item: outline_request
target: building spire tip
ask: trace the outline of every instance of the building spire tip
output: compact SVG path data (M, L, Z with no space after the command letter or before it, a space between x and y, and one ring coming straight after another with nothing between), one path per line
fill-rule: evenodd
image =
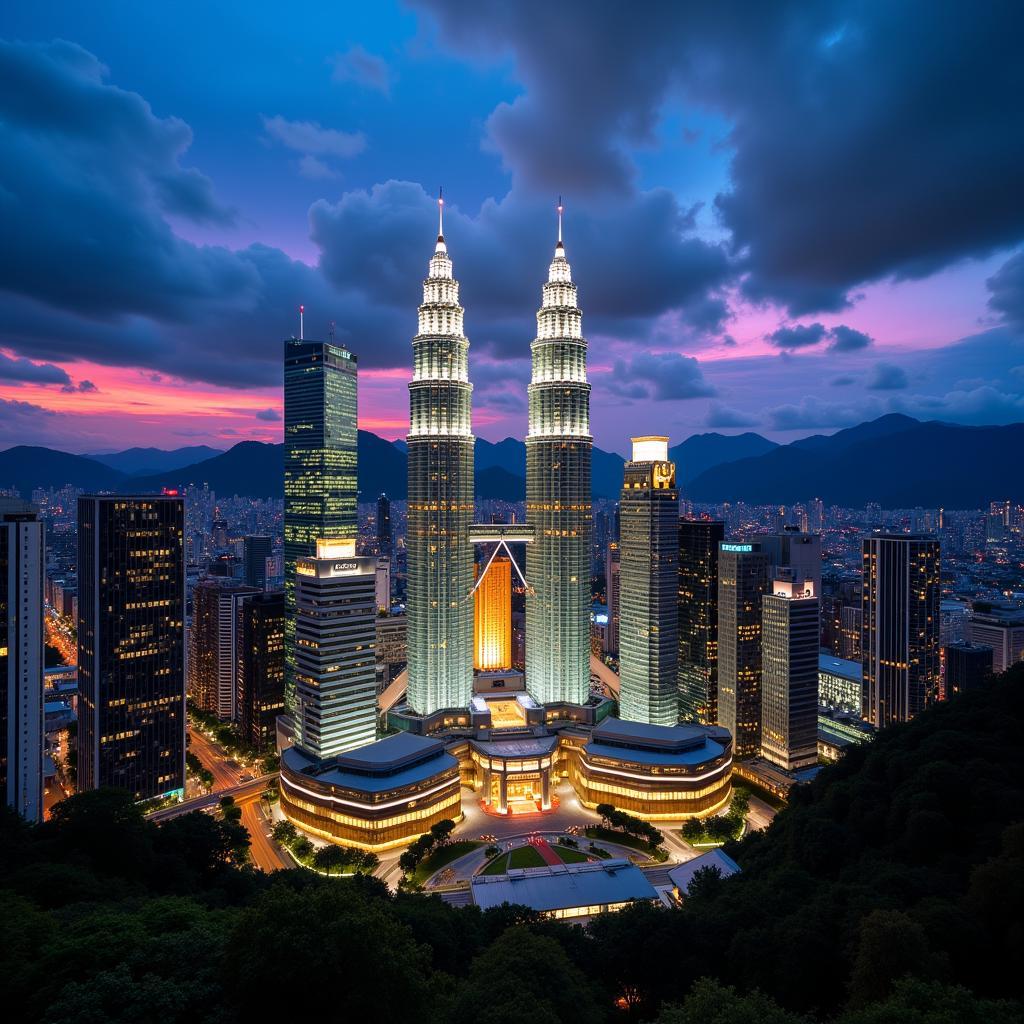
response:
M559 248L564 248L563 244L562 231L564 208L561 195L558 198L557 208L558 232L556 249Z

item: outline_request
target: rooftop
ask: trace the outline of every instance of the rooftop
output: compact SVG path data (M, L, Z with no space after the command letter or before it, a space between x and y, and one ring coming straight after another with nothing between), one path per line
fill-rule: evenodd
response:
M703 868L708 867L716 868L724 879L741 871L739 865L730 857L720 849L714 849L670 870L668 874L672 882L681 893L687 892L694 875Z
M657 898L655 890L640 868L625 859L612 859L594 863L511 870L507 876L474 876L471 881L471 893L474 904L485 909L506 904L524 905L541 912L624 903L633 900L653 900Z
M827 652L821 652L819 656L819 672L827 672L840 677L862 681L863 669L861 662L838 658Z
M593 730L591 739L584 748L588 754L652 765L682 765L699 764L722 755L729 741L728 730L696 726L658 726L609 718Z

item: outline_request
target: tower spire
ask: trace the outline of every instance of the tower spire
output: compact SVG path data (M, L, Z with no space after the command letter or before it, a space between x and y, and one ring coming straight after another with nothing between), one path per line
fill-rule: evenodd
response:
M564 209L561 194L558 198L557 210L558 226L557 247L563 247L562 230L562 222Z
M438 215L439 217L437 243L435 251L438 252L446 251L443 229L443 213L444 209L443 186L440 185L438 199Z

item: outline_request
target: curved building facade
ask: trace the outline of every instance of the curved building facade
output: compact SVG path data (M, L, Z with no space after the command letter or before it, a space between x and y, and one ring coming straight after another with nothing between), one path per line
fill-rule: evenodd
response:
M689 726L662 727L609 719L593 730L589 739L569 762L569 777L581 803L591 808L605 802L647 820L675 820L712 815L731 798L732 742L727 730L711 727Z
M586 703L589 693L590 617L591 462L592 440L589 421L590 386L586 374L587 343L582 334L582 316L561 237L561 210L559 206L559 236L537 317L537 336L532 343L532 378L528 389L529 429L526 441L526 517L534 532L526 553L526 684L533 697L543 705L556 702Z
M407 543L408 702L415 713L428 716L441 709L465 707L472 697L473 655L473 549L469 534L474 512L474 439L471 428L471 386L468 373L468 341L463 332L463 309L443 235L440 231L423 290L417 335L413 339L414 371L409 390Z

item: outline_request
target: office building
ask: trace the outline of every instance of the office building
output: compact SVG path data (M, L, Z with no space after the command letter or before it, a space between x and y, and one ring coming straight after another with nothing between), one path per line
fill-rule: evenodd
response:
M818 665L818 704L822 707L845 713L853 713L860 717L863 705L863 668L860 660L851 660L835 657L827 652L819 652Z
M296 564L295 671L296 692L295 743L314 758L325 759L376 740L375 601L376 556L355 556L355 541L318 541L316 556L299 559Z
M718 652L718 568L719 546L724 539L724 522L707 520L679 520L679 537L678 629L679 637L678 679L681 720L709 725L717 722Z
M357 359L349 350L335 344L291 338L284 343L284 574L286 609L286 709L294 711L294 667L295 565L298 558L313 555L318 538L355 538L357 533Z
M668 438L651 436L632 438L632 459L624 465L624 481L620 501L620 570L621 582L619 715L622 719L652 725L675 726L679 719L678 678L678 642L679 522L675 467L668 454Z
M605 563L606 581L606 600L608 617L604 653L618 656L621 603L621 571L620 550L618 542L614 541L608 544Z
M0 783L6 803L28 821L37 822L42 819L44 703L43 698L43 628L44 528L34 507L17 499L2 497L0 501Z
M407 637L407 620L405 615L378 615L375 625L376 637L376 648L375 655L378 668L378 682L385 686L395 679L406 666L408 660Z
M268 562L272 557L272 542L270 536L245 536L243 545L244 583L261 591L267 589Z
M235 649L235 682L237 719L243 741L259 750L274 744L277 718L283 711L285 662L284 638L285 608L283 591L254 593L243 596L236 603Z
M947 699L970 690L977 689L989 683L993 677L993 649L987 646L964 643L950 644L944 648L945 686L945 694Z
M378 554L386 557L390 560L393 549L393 534L391 522L390 500L386 494L382 494L378 497L376 519L376 533Z
M974 610L966 624L967 642L976 645L985 645L993 648L993 673L1002 673L1024 658L1024 609L1017 609L986 606Z
M469 534L474 512L474 440L471 423L471 386L468 369L469 342L464 333L458 286L444 239L442 222L423 288L423 303L419 308L418 334L413 338L414 370L410 385L410 431L408 435L407 565L408 569L407 602L409 673L407 701L414 714L428 715L445 708L466 708L472 695L473 641L473 550Z
M840 609L840 634L839 653L843 659L859 661L861 657L861 641L863 629L863 609L859 606L843 605Z
M384 556L378 556L376 565L375 586L375 602L378 613L385 613L389 611L391 603L391 564L390 559Z
M496 554L486 566L486 571L476 587L474 598L474 670L482 672L491 672L512 669L512 623L511 619L512 565L508 557Z
M719 546L718 636L718 724L727 729L733 737L735 755L739 758L753 757L760 753L761 741L762 615L761 602L768 585L768 558L758 542L722 542Z
M939 604L941 591L939 542L934 536L918 534L876 534L863 539L862 596L863 621L862 660L864 671L864 718L877 728L914 718L931 701L938 698L940 681Z
M216 715L221 721L233 721L236 717L236 648L235 635L237 610L240 600L259 591L236 580L222 577L209 577L198 582L193 589L191 626L189 631L188 694L195 706L201 710Z
M817 764L817 727L819 672L819 604L812 580L779 579L762 598L762 669L761 752L766 759L789 772Z
M528 391L526 519L535 532L526 554L526 686L540 704L562 702L585 704L589 695L590 621L591 465L592 443L589 420L590 387L586 374L587 343L582 333L582 316L561 236L561 211L559 207L559 235L537 318L537 336L532 343L532 376Z
M768 574L773 579L782 577L812 582L815 595L820 597L822 589L821 535L807 533L795 526L784 527L778 534L759 538L762 550L768 558Z
M78 788L83 791L109 786L126 790L138 800L183 792L185 769L185 574L183 544L184 509L181 496L80 496L78 503L79 624L78 629Z

